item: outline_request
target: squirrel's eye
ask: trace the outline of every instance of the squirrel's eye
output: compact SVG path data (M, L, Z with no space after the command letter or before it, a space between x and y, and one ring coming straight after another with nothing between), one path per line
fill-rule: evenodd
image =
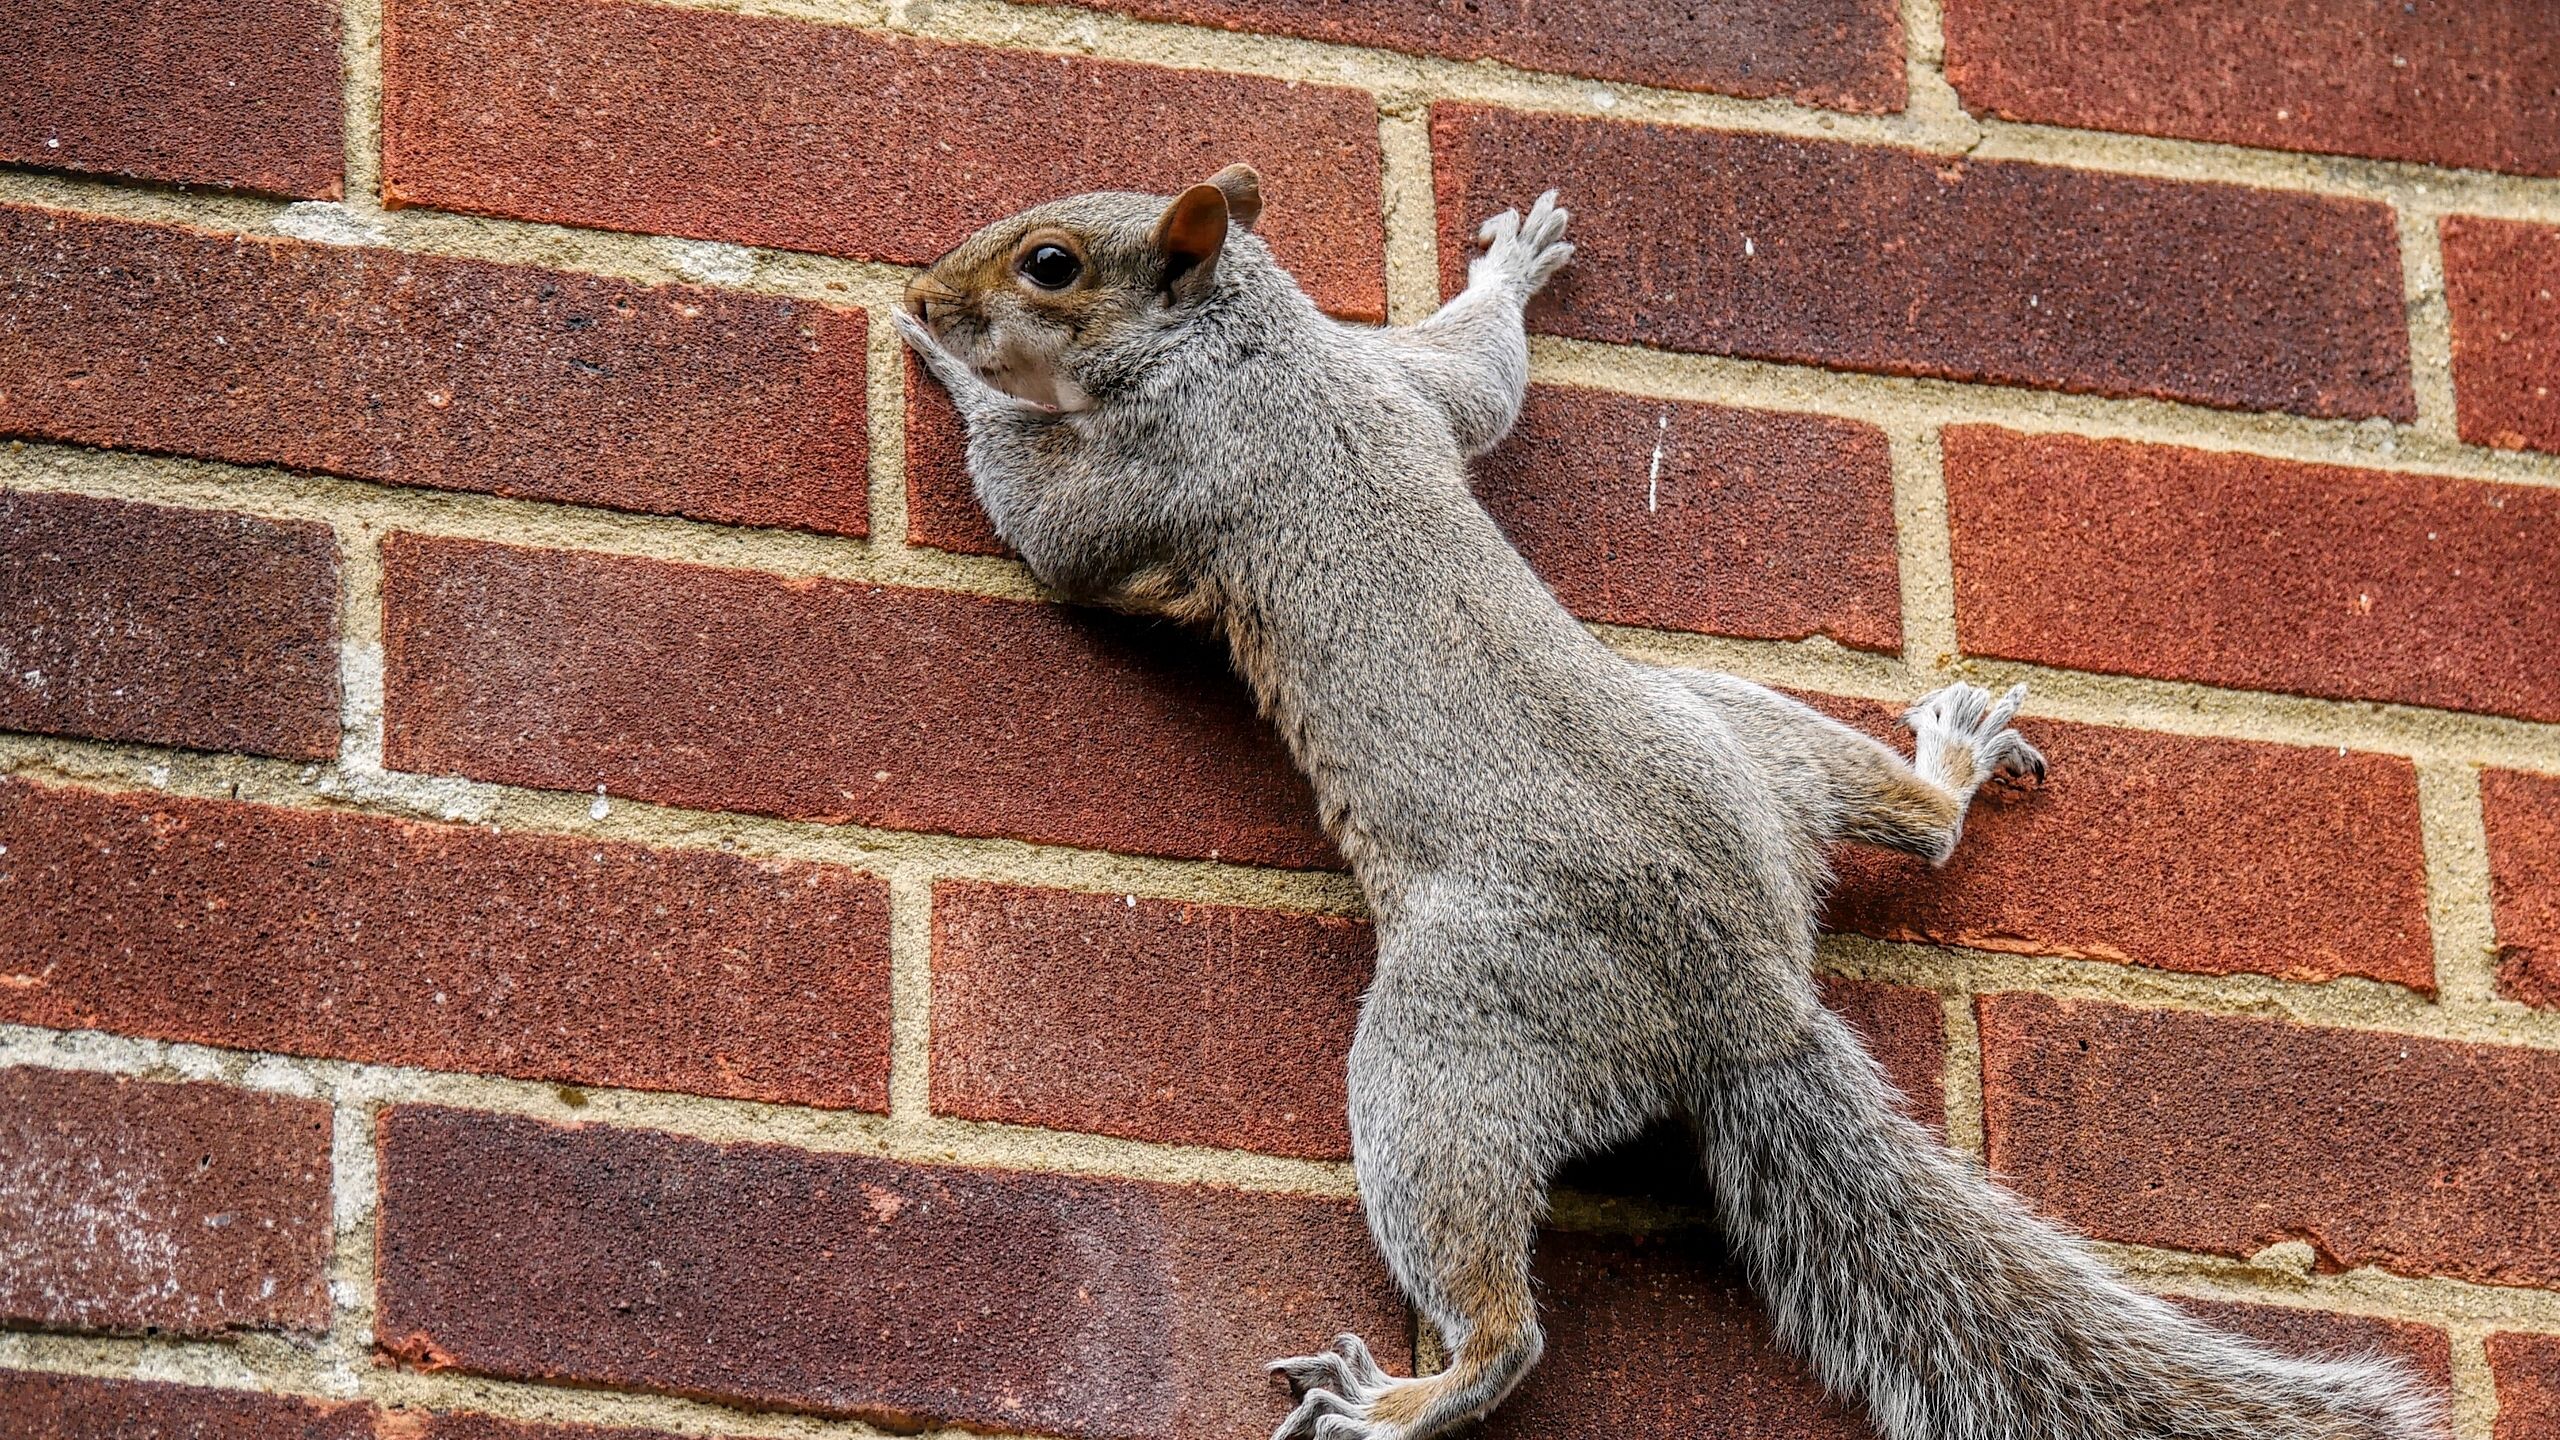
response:
M1057 245L1040 245L1024 255L1018 263L1019 272L1034 284L1044 289L1055 290L1063 289L1075 282L1082 272L1082 262L1072 251Z

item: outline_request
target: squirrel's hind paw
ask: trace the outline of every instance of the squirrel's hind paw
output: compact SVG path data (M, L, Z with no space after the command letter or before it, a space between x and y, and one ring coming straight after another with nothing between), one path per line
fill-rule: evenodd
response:
M1337 1335L1327 1348L1314 1354L1271 1362L1267 1369L1286 1377L1300 1402L1274 1432L1273 1440L1398 1440L1403 1428L1375 1416L1375 1401L1401 1383L1382 1370L1358 1335Z

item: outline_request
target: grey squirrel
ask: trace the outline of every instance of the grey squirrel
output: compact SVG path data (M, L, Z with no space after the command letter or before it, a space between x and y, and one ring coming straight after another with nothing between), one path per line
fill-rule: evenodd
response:
M1554 194L1485 222L1465 291L1420 325L1376 330L1322 316L1252 231L1263 205L1257 174L1238 165L1176 196L1080 194L986 226L912 281L895 324L962 412L976 493L1001 534L1061 596L1212 627L1302 768L1376 918L1380 959L1349 1059L1355 1170L1374 1237L1397 1282L1448 1345L1448 1367L1427 1379L1386 1376L1356 1335L1273 1365L1300 1398L1277 1440L1421 1440L1485 1415L1521 1380L1542 1349L1528 1262L1550 1179L1564 1162L1676 1115L1694 1127L1718 1219L1787 1346L1891 1440L2409 1440L2442 1434L2437 1407L2388 1361L2295 1361L2212 1329L2118 1281L2085 1250L1898 1114L1879 1068L1817 997L1810 971L1828 847L1843 837L1946 860L1979 785L2045 774L2041 755L2009 725L2024 695L1950 684L1912 706L1913 760L1774 691L1728 676L1657 668L1619 657L1568 616L1469 494L1462 462L1499 442L1519 412L1529 372L1522 307L1572 253Z

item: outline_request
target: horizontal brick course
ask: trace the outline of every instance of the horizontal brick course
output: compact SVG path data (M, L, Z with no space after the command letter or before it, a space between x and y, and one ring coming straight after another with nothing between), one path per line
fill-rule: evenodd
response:
M2504 449L2532 449L2560 453L2560 228L2454 215L2439 224L2450 320L2457 422L2462 440Z
M566 790L594 790L683 806L1292 866L1336 863L1315 824L1309 793L1214 651L1160 629L1042 605L949 593L775 577L636 559L395 535L385 545L387 759L394 767Z
M2358 975L2432 992L2435 983L2414 766L2405 758L2074 724L2031 717L2021 727L2052 763L2046 784L2029 789L1989 786L1976 798L1955 856L1944 867L1863 847L1842 850L1825 922L1832 928L1894 940L2115 962L2203 974L2253 973L2313 982Z
M383 1119L379 1340L402 1358L477 1373L674 1392L767 1407L859 1416L903 1429L948 1422L1001 1431L1109 1438L1262 1433L1286 1410L1285 1392L1260 1371L1266 1359L1303 1351L1340 1328L1364 1331L1390 1366L1408 1365L1403 1316L1351 1203L1027 1173L916 1166L861 1156L711 1143L641 1132L404 1107Z
M0 492L0 727L306 759L329 758L340 747L336 540L326 525L52 494Z
M325 1275L331 1247L331 1115L326 1104L201 1084L163 1084L88 1073L0 1068L0 1324L72 1330L210 1336L236 1330L321 1331L330 1317Z
M867 531L866 322L861 311L684 286L652 287L600 276L0 207L0 432L307 470L367 480L850 534Z
M2545 1008L2560 1009L2560 777L2493 771L2482 774L2481 785L2492 884L2495 936L2498 946L2497 988L2505 997Z
M112 794L0 781L0 1018L29 1024L378 1063L827 1106L885 1109L888 1060L888 913L883 882L833 866L174 797Z
M2560 1054L2183 1011L2149 1011L2007 993L1978 1001L1983 1053L1986 1154L1990 1166L2040 1206L2101 1239L2241 1257L2287 1239L2308 1241L2327 1271L2364 1266L2492 1284L2560 1288L2560 1200L2548 1182L2560 1156Z
M2560 1335L2493 1333L2486 1338L2486 1353L2495 1379L2497 1412L2494 1440L2546 1440L2560 1432Z
M607 0L391 0L385 15L383 140L384 195L391 202L917 264L927 263L983 223L1070 192L1109 188L1170 193L1240 159L1262 169L1271 203L1262 232L1328 310L1365 319L1383 314L1381 178L1375 103L1360 91L1242 76L885 37L845 27Z
M1959 641L1967 653L2071 668L2308 695L2462 709L2543 721L2560 720L2560 667L2552 666L2550 616L2560 612L2560 490L2303 463L2239 454L1959 425L1944 432Z
M307 198L335 198L342 194L343 138L339 8L326 0L276 0L247 6L220 0L12 0L9 25L0 28L0 162Z
M0 1432L13 1440L255 1440L403 1440L376 1433L372 1408L360 1403L275 1395L247 1390L0 1370Z
M2173 1303L2207 1324L2253 1339L2284 1353L2309 1358L2350 1358L2378 1354L2403 1362L2421 1383L2441 1392L2451 1389L2450 1339L2442 1329L2417 1322L2274 1305L2181 1298Z
M1852 111L1899 111L1906 99L1903 31L1898 11L1886 0L1757 0L1703 7L1666 0L1601 0L1565 8L1508 0L1459 5L1403 0L1344 5L1321 0L1066 0L1148 19L1301 37L1462 60L1492 60L1527 69L1756 98L1773 96Z
M2415 418L2393 213L2380 203L2009 162L1956 160L1894 149L1440 104L1431 112L1443 286L1456 293L1478 222L1553 185L1575 212L1576 259L1530 308L1531 328L1555 335L1782 362L2326 416Z
M1972 113L2000 118L2300 151L2326 152L2536 175L2560 175L2560 31L2545 0L2474 0L2461 4L2377 4L2367 0L2293 0L2282 6L2233 5L2200 0L2130 5L2094 0L1949 0L1944 13L1947 77Z

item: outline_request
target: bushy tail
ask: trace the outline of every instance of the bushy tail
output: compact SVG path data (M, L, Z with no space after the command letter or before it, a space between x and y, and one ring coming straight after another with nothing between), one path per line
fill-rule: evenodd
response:
M2033 1215L1892 1109L1887 1081L1843 1025L1824 1014L1809 1041L1785 1058L1726 1070L1697 1102L1707 1168L1724 1226L1772 1315L1778 1335L1838 1396L1863 1406L1886 1440L2432 1440L2445 1434L2439 1406L2396 1363L2374 1356L2322 1361L2293 1360L2210 1328L2117 1280L2078 1240Z

